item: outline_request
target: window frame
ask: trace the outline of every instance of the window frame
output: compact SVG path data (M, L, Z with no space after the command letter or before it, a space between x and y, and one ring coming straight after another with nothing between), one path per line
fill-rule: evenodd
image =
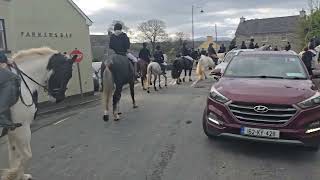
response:
M280 40L284 42L287 42L288 40L288 35L286 34L282 34ZM285 39L282 38L285 37Z
M3 31L2 29L3 32L4 42L3 41L4 45L3 43L4 47L3 51L7 52L8 51L6 33L5 19L0 19L0 23L2 24Z
M261 42L268 42L269 40L269 36L268 35L264 35L262 38Z

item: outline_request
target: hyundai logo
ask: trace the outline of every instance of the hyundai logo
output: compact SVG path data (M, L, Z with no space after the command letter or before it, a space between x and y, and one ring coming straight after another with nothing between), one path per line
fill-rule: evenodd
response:
M269 111L268 107L259 105L260 106L256 106L254 107L254 111L255 111L259 113L265 113Z

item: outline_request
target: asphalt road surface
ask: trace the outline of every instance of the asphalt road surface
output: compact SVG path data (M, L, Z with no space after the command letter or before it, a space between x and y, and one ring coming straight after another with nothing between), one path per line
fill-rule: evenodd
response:
M27 172L32 174L36 180L302 180L320 180L320 157L318 152L310 152L302 148L283 145L263 144L224 139L210 140L202 132L201 118L209 88L213 81L208 79L192 87L190 82L179 86L171 83L169 87L158 92L152 91L150 95L140 90L140 86L137 87L137 101L140 109L131 109L131 101L127 91L124 92L120 109L124 113L120 122L111 121L106 123L102 121L102 109L99 102L94 103L75 109L45 117L34 123L32 141L33 157ZM7 147L3 143L0 147L0 168L5 168L7 164Z

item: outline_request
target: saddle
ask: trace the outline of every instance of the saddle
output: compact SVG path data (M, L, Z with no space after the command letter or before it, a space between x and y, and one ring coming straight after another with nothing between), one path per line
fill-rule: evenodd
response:
M20 96L20 80L19 76L14 73L9 70L11 69L4 68L0 68L0 95L1 93L0 100L0 128L8 129L12 130L18 127L21 127L21 124L17 124L13 123L11 118L10 107L11 107L15 104L16 104Z

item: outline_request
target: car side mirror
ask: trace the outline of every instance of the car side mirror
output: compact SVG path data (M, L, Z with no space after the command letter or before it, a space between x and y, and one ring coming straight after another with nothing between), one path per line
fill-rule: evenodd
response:
M221 77L222 75L221 71L223 70L219 69L215 69L210 73L213 75Z
M312 71L313 74L311 78L314 79L320 79L320 69L316 69Z

